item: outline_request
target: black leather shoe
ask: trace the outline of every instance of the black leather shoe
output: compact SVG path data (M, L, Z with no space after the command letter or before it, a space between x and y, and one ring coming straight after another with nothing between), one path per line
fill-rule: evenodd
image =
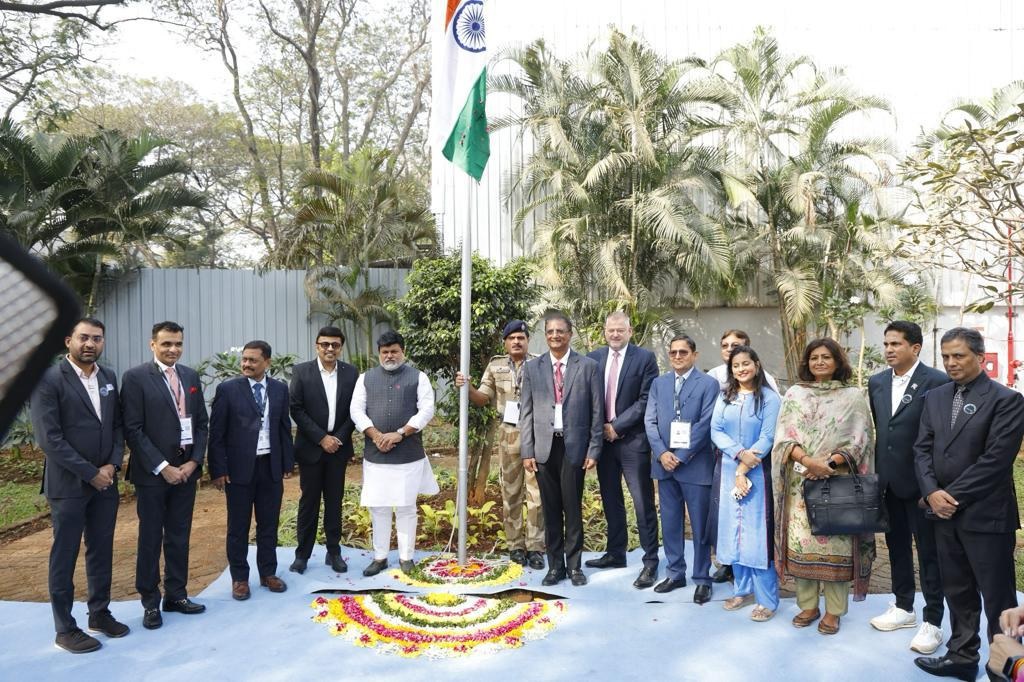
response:
M644 566L636 579L633 583L633 586L638 589L647 589L654 585L658 574L658 568L655 566Z
M385 569L388 565L387 559L373 560L363 571L363 575L367 577L375 576Z
M306 571L307 567L308 560L296 557L289 567L289 571L297 573L302 574Z
M130 628L126 625L117 621L108 611L104 611L95 615L90 615L88 619L88 629L92 632L98 632L112 638L119 638L125 636L130 633Z
M579 569L570 570L568 574L571 581L572 585L577 586L583 586L587 584L588 580L585 574Z
M205 605L199 604L192 601L187 597L179 600L171 601L164 600L163 605L163 611L168 612L176 612L188 615L193 615L203 613L206 609Z
M670 578L666 578L665 580L654 586L654 593L663 594L677 590L682 587L686 587L686 578L681 578L678 580L674 580Z
M685 578L675 579L667 578L654 587L654 592L659 593L667 593L679 588L685 587L687 585Z
M146 609L144 612L143 623L144 628L152 630L160 628L162 625L162 616L160 610L156 608Z
M565 569L550 569L541 582L543 586L552 586L557 584L568 577Z
M514 562L524 567L527 563L527 556L525 550L521 549L515 549L510 552L510 561Z
M978 663L959 662L945 657L918 657L914 659L914 664L923 671L936 676L956 678L962 680L976 680L978 668Z
M585 566L592 568L602 569L609 568L619 568L626 567L627 564L625 558L619 559L607 553L598 558L585 561Z
M534 570L543 570L545 567L545 562L543 554L538 551L531 551L527 553L527 562L529 567Z
M722 584L720 583L732 582L734 578L732 567L729 565L723 565L711 575L712 582Z
M102 645L100 641L77 628L66 633L60 633L56 635L55 642L56 646L69 652L75 654L89 653L100 649Z
M410 559L408 560L400 560L399 565L401 571L407 575L411 575L411 574L415 569L415 563Z
M331 567L332 570L338 573L343 573L347 572L348 568L347 564L340 554L327 554L325 560L325 564Z
M705 584L701 584L696 587L693 599L694 603L702 605L710 601L712 593L712 589L711 585Z

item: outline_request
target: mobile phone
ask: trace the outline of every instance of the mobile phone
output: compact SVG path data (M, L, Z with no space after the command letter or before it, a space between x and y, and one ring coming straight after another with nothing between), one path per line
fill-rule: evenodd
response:
M794 471L799 474L803 474L808 470L805 466L798 462L794 462Z

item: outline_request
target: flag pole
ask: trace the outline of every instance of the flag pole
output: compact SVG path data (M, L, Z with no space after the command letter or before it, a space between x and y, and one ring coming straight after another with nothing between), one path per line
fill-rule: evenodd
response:
M462 266L461 291L460 370L467 380L460 389L459 404L459 458L457 482L458 549L458 561L460 565L466 564L468 481L469 402L469 390L471 337L472 235L471 231L475 186L473 179L467 176L467 211L462 242Z

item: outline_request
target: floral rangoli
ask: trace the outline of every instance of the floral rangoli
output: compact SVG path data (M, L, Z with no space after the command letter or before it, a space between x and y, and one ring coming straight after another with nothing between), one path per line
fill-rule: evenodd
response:
M433 555L425 558L415 564L415 568L408 575L397 568L389 572L394 578L406 584L421 587L429 587L441 585L458 585L479 586L498 585L511 582L522 576L522 566L517 563L506 560L471 557L461 566L456 558L448 555Z
M330 598L320 596L310 605L317 613L312 619L327 626L331 634L343 637L358 645L408 657L424 655L435 658L460 656L473 652L487 652L520 647L525 641L543 638L555 625L555 621L566 609L565 603L559 600L519 603L510 599L488 598L439 592L417 595L382 592L368 595L346 595Z

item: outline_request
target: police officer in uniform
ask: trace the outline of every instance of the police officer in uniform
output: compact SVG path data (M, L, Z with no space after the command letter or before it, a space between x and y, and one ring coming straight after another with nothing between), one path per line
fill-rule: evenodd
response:
M485 368L479 389L469 385L469 398L474 405L483 406L492 403L497 410L500 421L497 433L504 512L504 526L511 560L538 570L544 569L544 530L540 494L535 473L524 470L520 454L520 434L517 423L524 362L536 356L528 354L529 332L526 322L514 319L504 327L502 334L507 354L494 356ZM455 384L459 387L466 383L464 376L457 372ZM525 502L527 513L525 529L522 518L522 509Z

